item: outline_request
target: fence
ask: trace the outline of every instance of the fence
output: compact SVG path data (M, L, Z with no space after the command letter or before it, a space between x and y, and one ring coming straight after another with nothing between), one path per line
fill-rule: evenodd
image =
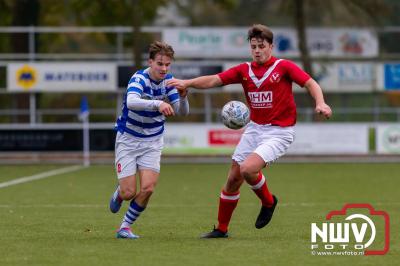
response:
M26 34L28 41L27 53L0 53L0 76L5 73L5 66L11 61L17 61L21 60L33 62L44 61L72 61L77 60L100 61L108 61L126 65L130 63L132 59L127 36L132 33L132 29L128 27L0 27L0 36L8 35L16 33L21 34ZM326 93L327 100L334 110L332 121L360 121L373 122L386 121L391 122L400 121L400 106L387 98L387 94L392 92L380 91L371 86L370 92L355 93L344 93L332 92ZM115 41L107 49L86 53L79 51L55 52L38 52L37 42L38 36L60 34L82 34L86 35L103 33L112 35L111 39ZM0 123L20 121L23 116L31 124L44 123L51 117L56 120L60 116L64 122L75 122L79 110L78 105L67 108L50 108L46 106L41 106L38 102L38 93L29 93L29 107L17 108L4 104L0 112ZM191 115L188 120L194 119L199 122L217 122L219 118L219 112L223 103L230 99L237 99L244 100L239 93L217 90L212 90L204 92L192 92ZM392 39L396 37L400 31L399 27L385 27L377 30L377 35L380 43L378 55L374 58L343 58L337 59L315 58L315 62L341 62L345 65L349 61L363 62L367 61L377 64L385 60L400 60L400 51L389 47ZM114 121L120 109L123 90L108 93L114 102L103 108L91 106L91 116L102 122ZM307 98L306 94L296 92L295 98L298 103L298 113L299 121L309 122L315 120L312 103ZM159 39L165 27L143 27L142 31L147 34ZM223 65L231 63L233 59L222 58L211 61L197 61L201 66L216 64ZM13 101L16 95L0 89L0 97L8 101ZM375 80L378 75L374 66L371 80ZM293 56L293 60L299 59ZM215 96L218 92L219 96Z

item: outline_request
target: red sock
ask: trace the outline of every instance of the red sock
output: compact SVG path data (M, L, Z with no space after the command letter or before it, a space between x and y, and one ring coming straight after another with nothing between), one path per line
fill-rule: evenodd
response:
M260 171L256 180L254 183L249 183L252 189L255 193L260 199L263 206L270 207L274 204L274 200L272 194L269 192L265 178L262 173L261 171Z
M239 200L240 194L240 192L229 193L222 190L220 197L218 215L218 230L225 232L227 232L229 223L231 219L232 215L233 212L236 207Z

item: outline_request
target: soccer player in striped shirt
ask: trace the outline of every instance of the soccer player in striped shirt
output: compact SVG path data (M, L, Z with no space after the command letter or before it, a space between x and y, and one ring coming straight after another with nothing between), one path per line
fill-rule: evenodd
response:
M110 210L114 213L118 212L124 200L130 201L130 205L117 232L117 238L123 238L134 239L139 237L131 231L131 226L145 209L157 183L160 170L160 159L163 146L163 135L165 118L176 114L187 115L189 111L189 104L185 92L178 92L173 86L169 86L165 83L173 77L168 72L174 56L174 49L166 43L156 41L150 45L149 51L148 68L136 72L129 81L121 113L116 123L115 164L119 184L110 201ZM136 187L136 172L140 180L140 191Z
M248 184L261 201L261 209L255 223L256 228L262 228L270 222L277 203L277 197L271 194L267 186L266 179L261 170L285 154L288 148L294 139L294 126L296 122L296 107L292 91L292 81L306 88L314 99L316 112L328 118L332 115L331 108L325 103L322 91L318 83L291 61L276 58L272 56L273 42L273 33L269 28L263 25L258 24L252 26L248 32L248 40L253 61L240 64L216 75L204 76L189 80L182 80L172 79L167 85L174 86L180 91L186 92L189 87L200 89L206 89L236 83L241 84L250 108L250 122L246 127L239 143L236 148L232 157L232 163L226 183L220 194L218 217L218 226L210 232L201 236L205 238L221 238L228 237L228 227L231 217L240 197L239 189L244 181Z

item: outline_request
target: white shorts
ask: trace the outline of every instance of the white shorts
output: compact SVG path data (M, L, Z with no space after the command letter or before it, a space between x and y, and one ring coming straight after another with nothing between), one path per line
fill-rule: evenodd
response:
M280 157L284 155L290 145L294 140L294 127L283 127L268 125L260 125L251 121L247 126L237 146L232 157L233 160L240 164L252 153L257 153L268 165Z
M163 136L161 135L154 138L142 140L127 133L121 134L119 131L116 136L115 149L115 168L117 173L118 179L128 176L134 175L137 171L137 169L149 169L159 173L160 171L160 160L163 147Z

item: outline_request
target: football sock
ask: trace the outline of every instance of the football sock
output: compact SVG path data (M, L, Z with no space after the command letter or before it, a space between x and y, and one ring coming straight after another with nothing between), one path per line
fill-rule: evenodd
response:
M125 215L120 227L121 228L129 228L140 215L142 211L143 212L145 208L146 207L142 207L137 204L133 199L130 203L129 209L128 210Z
M240 197L240 192L229 193L222 190L220 197L218 215L218 227L217 229L223 232L227 232L229 223L233 212L236 207Z
M266 180L264 176L261 171L260 171L257 178L255 182L250 183L248 182L252 189L261 201L262 205L266 207L270 207L274 204L274 200L272 195L269 191L268 189Z

